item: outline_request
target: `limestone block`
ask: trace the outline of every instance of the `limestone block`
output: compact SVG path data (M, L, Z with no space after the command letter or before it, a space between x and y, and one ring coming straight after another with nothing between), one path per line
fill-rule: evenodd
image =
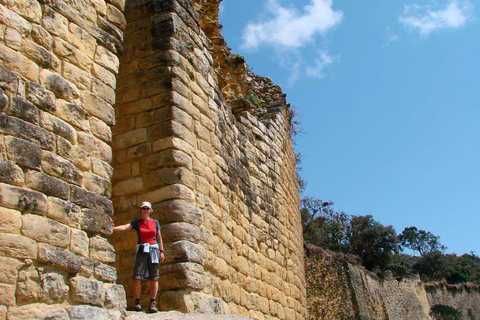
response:
M59 247L68 248L70 241L70 228L54 220L49 219L41 216L29 214L25 214L22 217L23 226L22 224L22 233L26 236L36 241L49 243L55 245Z
M81 226L82 230L92 233L100 233L104 235L110 235L114 229L112 228L109 215L100 210L92 209L86 209L82 211Z
M20 232L20 229L22 224L21 213L18 211L9 209L2 207L0 207L0 232L5 233L9 233L16 234Z
M145 160L145 164L149 170L154 170L162 166L182 166L187 168L191 170L192 168L192 158L184 152L180 150L172 149L168 149L151 155L149 155Z
M100 262L87 258L83 257L80 257L81 265L81 269L79 273L80 276L89 277L90 277L93 275L95 266L99 264Z
M7 310L6 306L2 306L4 305L0 306L0 319L5 320L7 315Z
M54 37L53 49L55 54L61 58L67 61L88 72L90 68L92 63L92 59L90 58L84 53L80 50L60 38Z
M17 51L0 44L0 61L2 62L2 66L14 72L18 73L22 75L29 80L38 81L39 74L40 70L38 65L33 62Z
M106 5L105 1L101 0L90 0L89 2L101 16L105 16L106 14Z
M90 120L91 129L93 134L98 138L108 143L111 143L112 139L112 134L111 127L105 123L105 122L94 117L91 117Z
M84 109L80 107L75 104L62 100L57 100L57 110L56 114L61 118L76 127L84 131L90 131L89 114Z
M73 45L79 49L83 53L91 59L93 59L96 45L96 41L94 37L85 30L80 27L74 23L70 23L69 25L67 38L69 43Z
M11 284L15 284L17 280L18 274L19 269L24 265L24 263L16 259L5 257L0 257L0 283Z
M6 234L0 234L0 252L3 256L17 258L34 259L37 255L37 247L36 242L26 237L20 235Z
M88 257L89 255L89 239L86 232L79 230L75 229L71 229L71 233L70 250L71 251L76 254L81 256Z
M33 40L40 45L47 49L51 48L53 43L53 38L48 31L43 28L42 26L35 24L33 24L32 27L31 35Z
M38 145L16 137L7 136L5 139L7 150L7 155L10 160L21 166L34 169L39 169L41 162L41 149Z
M188 262L194 262L203 265L204 261L205 253L205 249L201 245L187 241L178 241L171 243L165 244L165 263Z
M110 198L112 192L112 188L111 184L109 180L104 179L97 175L89 173L85 173L84 176L84 187L88 190L107 197Z
M122 149L130 147L147 141L147 129L145 128L140 128L142 129L138 129L121 134L116 136L114 140L114 144L116 149Z
M0 4L0 22L21 32L23 35L28 36L32 28L30 22L23 18L18 14L6 8L4 5Z
M81 216L81 211L80 207L72 203L58 198L52 197L48 197L48 204L47 217L55 220L71 227L78 228L80 224Z
M5 34L5 44L12 49L19 51L21 48L22 43L23 39L23 35L18 31L15 29L7 27L4 34Z
M39 120L39 111L36 106L28 102L21 100L17 98L12 98L12 100L9 111L9 114L16 117L21 118L21 119L34 124L38 124Z
M72 145L69 141L61 137L57 136L57 141L58 147L57 151L58 155L70 161L77 167L84 170L88 170L90 167L90 158L88 153L80 148Z
M47 207L47 203L45 195L40 193L28 190L23 189L6 184L0 183L0 203L4 206L9 208L16 209L23 212L29 212L41 214L45 214Z
M66 79L71 82L78 88L81 90L85 90L90 89L91 78L90 74L71 64L67 62L63 62L63 67L62 76Z
M112 150L110 146L106 143L97 138L90 134L82 132L77 133L78 140L78 144L82 150L86 152L90 155L108 163L112 162Z
M113 168L111 165L98 159L94 158L91 159L92 168L92 172L106 179L111 180L114 173Z
M66 298L68 294L69 288L65 283L64 276L57 272L51 272L47 273L43 273L41 276L41 282L44 295L44 300L49 303L62 303Z
M66 199L69 197L70 189L69 185L61 180L52 177L39 171L28 170L25 175L26 185L31 188L39 191L49 196L53 196L59 198Z
M78 91L74 84L71 83L61 76L57 74L47 70L43 70L41 73L41 83L46 89L51 91L59 98L72 102L79 97Z
M184 263L179 263L167 265L163 265L160 269L160 277L159 286L161 290L182 289L191 289L202 290L204 287L204 271L202 266L195 263L186 262Z
M144 198L149 199L151 203L154 203L170 199L180 199L184 200L188 202L195 202L195 196L192 190L185 186L180 184L174 184L176 185L171 185L161 188L145 193Z
M89 319L102 320L112 320L108 310L102 308L90 306L72 306L69 310L70 316L70 320L85 320Z
M96 260L107 263L111 263L115 262L115 250L113 246L104 238L99 236L95 236L90 239L90 258Z
M144 177L144 186L147 188L158 187L162 187L173 184L180 183L192 189L196 188L195 187L195 176L192 171L182 167L172 168L162 168L154 171L150 171L149 174Z
M100 119L109 125L115 125L115 115L113 107L109 104L95 95L88 92L83 94L82 107L91 115L96 117Z
M21 52L27 57L35 62L43 68L51 69L55 71L59 71L61 66L60 61L54 54L43 47L39 45L32 41L26 39L22 41Z
M55 101L55 97L53 93L47 90L41 85L31 81L27 81L27 85L26 90L27 99L36 105L43 110L51 112L56 109Z
M14 164L13 162L0 160L0 182L4 182L18 186L22 186L24 183L24 174L21 168Z
M152 145L150 142L146 142L132 147L127 149L126 156L126 161L130 161L134 159L142 158L147 155L150 155L152 152ZM123 157L118 157L119 160L124 161Z
M120 285L112 284L114 285L106 285L105 288L105 305L104 303L105 308L118 309L122 310L127 308L126 299L126 293L124 287Z
M95 63L94 62L92 69L92 74L98 79L113 89L117 88L116 87L116 79L115 74L99 65Z
M70 273L78 273L81 267L81 263L79 259L75 254L63 249L48 244L42 243L38 243L38 261L42 263L51 265L57 267Z
M32 304L20 306L10 307L8 311L8 319L15 320L45 319L66 320L70 320L70 319L66 310L58 307L59 306L50 306L43 304L36 303Z
M97 46L94 61L100 65L111 71L116 74L118 73L119 64L119 60L117 56L111 52L106 48L102 46Z
M41 6L38 1L34 0L6 0L4 2L6 7L22 16L26 19L30 21L38 23L41 21L42 13Z
M78 277L69 278L69 282L71 290L71 298L73 302L83 304L87 304L99 306L103 306L104 299L105 295L105 290L102 283L98 281L89 279L82 277ZM97 319L95 316L90 319Z
M31 265L24 269L19 272L17 284L16 289L16 294L17 302L24 303L28 303L37 302L41 300L44 295L43 289L41 287L39 270L32 265Z
M71 125L64 121L46 112L41 112L40 116L40 120L41 126L47 130L63 137L69 141L74 144L76 143L76 133L75 129Z
M3 305L7 306L11 306L16 304L15 299L15 285L11 284L6 284L0 283L0 304Z
M107 9L106 16L108 21L112 23L119 28L124 31L127 23L125 18L123 14L119 9L112 5L108 4L107 5Z
M42 23L43 27L50 33L53 35L58 36L64 39L68 38L67 37L68 31L68 19L63 16L47 6L44 9Z
M94 276L99 280L105 282L115 282L117 279L117 273L115 268L111 266L104 264L100 263L94 267Z
M140 127L145 127L151 124L165 121L162 117L166 113L160 113L165 111L167 108L163 108L156 110L152 111L152 102L153 101L149 98L142 99L136 100L122 104L121 111L121 115L137 114L141 114L137 118ZM151 111L151 112L146 114L144 112L147 111ZM139 89L136 86L135 89Z

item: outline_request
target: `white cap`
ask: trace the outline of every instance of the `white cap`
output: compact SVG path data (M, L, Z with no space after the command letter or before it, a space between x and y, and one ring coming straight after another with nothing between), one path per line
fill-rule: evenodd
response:
M144 202L142 203L140 208L144 207L148 207L148 208L152 209L152 206L150 202Z

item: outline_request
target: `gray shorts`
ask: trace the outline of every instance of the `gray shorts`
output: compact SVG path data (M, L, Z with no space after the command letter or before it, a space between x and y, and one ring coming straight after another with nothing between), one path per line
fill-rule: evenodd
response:
M150 253L144 253L139 250L137 253L135 260L135 269L133 279L137 280L140 279L146 279L145 274L146 270L148 270L148 279L153 281L158 280L159 276L159 263L155 264L151 263Z

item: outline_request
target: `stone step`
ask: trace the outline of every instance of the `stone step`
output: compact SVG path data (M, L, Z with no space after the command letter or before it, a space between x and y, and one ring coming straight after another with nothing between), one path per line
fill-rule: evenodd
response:
M207 314L187 314L176 311L164 312L153 313L153 314L142 312L138 312L129 311L127 314L126 320L145 320L149 319L154 320L254 320L256 319L242 317L237 315L229 315Z

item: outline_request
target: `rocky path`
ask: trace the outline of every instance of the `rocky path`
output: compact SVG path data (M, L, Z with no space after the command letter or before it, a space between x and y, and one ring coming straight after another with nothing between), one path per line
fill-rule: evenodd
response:
M142 312L127 312L127 316L126 320L181 320L254 320L256 319L242 317L237 315L223 315L201 314L187 314L175 311L171 311L169 312L159 312L154 314L150 314Z

